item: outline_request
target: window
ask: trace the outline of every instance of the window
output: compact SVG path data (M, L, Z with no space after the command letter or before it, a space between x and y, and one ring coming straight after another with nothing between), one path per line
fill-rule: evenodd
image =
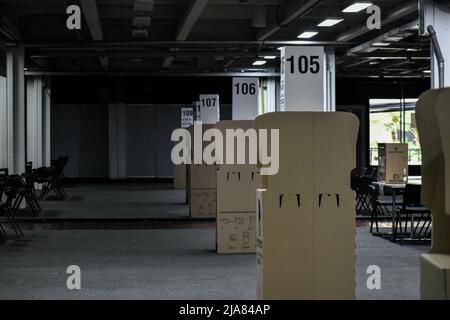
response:
M421 165L421 154L420 141L418 134L415 118L415 106L418 99L370 99L370 165L378 165L378 143L408 143L409 147L409 165Z

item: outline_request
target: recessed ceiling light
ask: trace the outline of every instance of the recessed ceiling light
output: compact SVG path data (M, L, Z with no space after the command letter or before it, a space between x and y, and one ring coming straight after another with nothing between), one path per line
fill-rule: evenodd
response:
M309 39L317 35L319 33L317 32L311 31L307 31L305 32L304 32L299 35L298 34L298 38L303 39Z
M384 42L376 42L371 45L375 46L379 46L381 47L390 46L390 43Z
M151 23L151 18L149 17L134 17L133 20L133 26L138 28L149 27Z
M397 42L402 40L404 38L400 36L391 36L386 38L385 37L385 41Z
M372 65L376 65L380 63L377 61L373 61L368 64Z
M373 4L372 3L366 2L355 2L355 3L349 6L342 11L342 12L347 13L356 13L368 8L369 7Z
M423 73L426 74L431 74L431 70L424 70Z
M319 24L317 25L320 27L330 27L335 25L338 24L344 20L345 19L334 19L330 18L323 21Z
M276 56L264 56L264 59L268 60L272 60L276 59Z
M284 47L278 47L277 50L281 51Z
M257 60L254 62L253 63L254 66L258 66L263 65L267 63L267 61L261 60Z
M134 5L133 7L134 11L145 12L152 12L154 8L154 0L135 0Z

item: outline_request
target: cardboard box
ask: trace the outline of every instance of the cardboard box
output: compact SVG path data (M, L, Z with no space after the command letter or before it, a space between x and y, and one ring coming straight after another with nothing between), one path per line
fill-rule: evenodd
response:
M277 175L263 177L262 188L257 191L257 294L259 299L353 299L355 295L355 196L350 186L350 173L356 162L356 147L359 124L356 116L346 113L315 113L286 112L275 114L268 114L258 117L255 121L257 129L268 128L280 129L280 169Z
M217 253L254 253L256 244L256 234L255 230L256 220L256 216L255 212L247 213L223 213L217 212Z
M261 181L259 173L259 168L255 165L221 165L217 171L217 208L218 212L249 212L256 213L256 207L255 200L256 196L256 190L260 187Z
M186 176L186 165L184 164L180 164L182 165L174 165L173 167L174 185L174 189L186 189L186 183L187 185Z
M448 149L449 127L445 112L447 108L450 95L450 88L445 89L429 90L421 95L416 105L416 118L420 137L422 152L422 176L421 203L431 210L433 224L432 229L432 253L450 253L450 215L446 214L450 212L450 170L445 169L450 167L450 153ZM448 203L446 212L446 202Z
M190 218L216 218L216 189L192 189L190 193Z
M201 165L193 164L189 165L190 175L190 189L216 189L216 167L213 165L199 164Z
M385 143L381 144L378 144L378 159L379 163L378 168L378 181L383 181L387 183L404 183L408 175L408 144L404 143Z
M436 115L438 122L440 136L442 143L442 149L444 156L444 169L445 173L444 180L445 186L444 190L445 204L445 211L447 215L450 215L450 124L448 120L450 119L450 110L449 106L450 94L450 88L446 88L438 98L436 104ZM450 227L447 232L450 234Z
M251 143L247 140L245 150L245 154L246 164L223 164L217 166L217 249L218 253L254 253L256 249L255 242L256 237L255 230L256 208L256 191L260 184L260 180L259 169L256 164L249 164L249 148ZM253 129L253 121L237 120L231 121L221 121L216 124L215 128L221 131L225 138L227 129L239 129L245 132L250 129ZM237 138L234 145L234 159L235 163L237 159ZM227 150L223 149L224 160L225 159Z
M450 254L423 254L421 258L421 299L426 300L450 300Z
M217 253L254 253L256 249L256 236L255 231L256 209L256 191L260 184L260 179L259 170L256 166L248 165L221 165L217 173Z

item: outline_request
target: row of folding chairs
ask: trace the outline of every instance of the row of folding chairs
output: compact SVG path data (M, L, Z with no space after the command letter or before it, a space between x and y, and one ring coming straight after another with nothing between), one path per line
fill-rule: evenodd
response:
M24 200L27 206L34 216L38 216L42 209L39 203L35 186L37 183L43 187L40 193L39 200L44 200L53 191L60 201L67 198L67 194L64 188L64 170L68 161L68 157L61 157L55 160L52 160L51 167L32 168L32 163L26 163L25 172L21 175L8 175L8 169L0 169L0 240L7 240L7 234L4 225L9 225L14 231L17 236L22 236L23 233L15 217Z
M421 204L421 186L414 184L407 184L403 192L402 200L396 202L397 206L392 213L392 200L384 200L380 198L378 188L372 185L369 196L372 208L370 232L373 232L375 227L376 232L379 233L379 220L383 219L387 216L391 222L394 214L394 230L393 241L395 242L399 237L402 243L405 235L408 234L410 239L415 240L429 240L431 237L432 214L430 210Z
M356 169L352 171L351 178L351 188L355 191L356 195L356 211L358 215L367 215L372 211L372 207L370 199L370 194L371 190L370 188L372 183L377 180L378 171L377 167L370 167L368 168Z

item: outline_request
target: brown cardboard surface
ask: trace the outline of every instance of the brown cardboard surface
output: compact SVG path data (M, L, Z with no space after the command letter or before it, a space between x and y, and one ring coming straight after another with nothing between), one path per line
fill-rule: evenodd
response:
M404 183L404 177L407 177L408 173L408 144L404 143L383 143L378 145L379 162L378 169L378 180L383 181L387 183Z
M226 130L233 130L242 129L245 133L249 129L254 129L254 121L246 120L227 120L221 121L216 123L213 127L221 131L224 138L224 144L223 155L224 165L226 162L226 155L227 157L226 148ZM245 142L246 144L245 153L245 157L246 161L245 164L251 164L249 161L249 139L247 138ZM232 164L237 164L237 147L238 145L236 137L234 143L234 160ZM257 151L257 145L252 145L252 147L256 147Z
M274 113L268 113L260 116L255 119L255 127L257 130L262 129L283 129L279 131L279 169L278 174L264 178L265 187L269 189L291 190L299 187L298 181L313 181L313 170L293 170L293 168L313 168L313 157L310 151L313 151L313 137L312 135L314 123L314 113L308 112L302 112L300 117L298 112L278 112ZM270 142L270 130L268 133L269 150L271 149ZM304 186L309 188L309 184Z
M192 189L190 192L190 218L216 218L216 189Z
M255 122L257 128L280 128L280 170L276 176L263 177L265 189L257 191L257 247L258 297L265 299L354 299L355 292L355 196L350 187L350 173L356 163L356 146L358 127L358 120L354 115L346 113L286 113L267 114L257 118Z
M216 188L216 167L213 165L199 164L201 165L193 164L189 166L190 174L190 189L205 189Z
M260 181L259 168L255 165L220 165L217 171L217 212L256 212L255 197L256 199L256 190L260 185Z
M447 88L439 95L436 101L436 116L438 121L440 137L441 139L444 157L445 175L444 177L445 181L445 212L450 216L450 88ZM450 229L448 231L450 234Z
M256 213L217 213L217 253L254 253L256 249L256 234L255 230L256 226Z
M436 108L438 97L449 89L442 89L438 90L430 90L421 95L416 105L416 119L421 143L422 153L422 192L421 196L422 204L431 209L433 218L432 249L432 253L441 253L450 254L450 219L449 215L445 214L445 191L447 187L445 179L446 175L445 170L445 164L446 160L444 156L443 144L440 131L440 124L436 112Z
M174 184L174 188L177 189L185 189L186 187L186 167L188 167L184 164L180 164L182 165L175 165L173 166Z
M280 205L280 194L268 191L258 190L258 198L260 202L257 206L260 210L257 214L257 254L260 261L257 267L259 276L258 290L260 299L314 299L314 281L315 277L314 262L314 239L313 206L312 196L306 197L302 204L301 208L298 207L296 195L284 194Z
M436 254L424 254L421 258L421 299L426 300L450 300L450 255Z

